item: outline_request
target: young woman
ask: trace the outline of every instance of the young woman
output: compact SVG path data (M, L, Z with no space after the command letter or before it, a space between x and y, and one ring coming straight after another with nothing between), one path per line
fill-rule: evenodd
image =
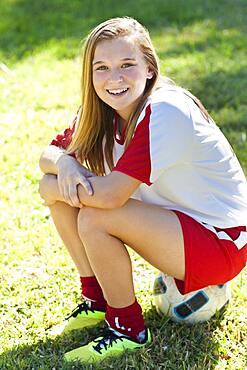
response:
M211 285L222 284L236 276L245 267L247 252L247 183L240 165L229 144L198 99L185 90L171 83L160 75L158 59L146 29L134 19L125 17L111 19L97 26L88 36L84 50L81 85L82 89L82 105L72 126L56 137L41 156L40 167L45 174L40 183L40 194L50 208L53 220L80 273L84 300L72 314L67 322L65 331L92 325L105 318L108 327L101 336L88 344L66 354L66 360L79 359L86 362L99 361L108 356L120 354L126 349L138 349L151 342L151 335L144 322L141 308L135 297L130 256L125 245L129 246L156 268L176 278L178 289L184 294Z

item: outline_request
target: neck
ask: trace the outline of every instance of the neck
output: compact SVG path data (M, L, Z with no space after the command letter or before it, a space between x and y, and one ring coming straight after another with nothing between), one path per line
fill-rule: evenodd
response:
M130 115L122 114L123 113L116 111L118 112L116 112L119 118L119 122L120 120L121 124L124 123L126 124L128 122L129 116Z

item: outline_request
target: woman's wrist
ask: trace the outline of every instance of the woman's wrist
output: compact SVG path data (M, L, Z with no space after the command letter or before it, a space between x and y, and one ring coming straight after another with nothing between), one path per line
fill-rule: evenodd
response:
M65 153L60 153L57 157L55 163L56 166L58 171L60 171L64 169L68 164L69 163L74 162L75 160L74 158L69 155Z

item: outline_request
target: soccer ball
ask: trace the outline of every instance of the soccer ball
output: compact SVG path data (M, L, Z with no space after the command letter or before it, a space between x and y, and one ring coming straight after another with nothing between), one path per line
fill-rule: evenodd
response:
M230 284L229 282L225 284L206 287L206 288L183 295L179 291L175 283L174 278L162 273L160 273L155 280L153 289L154 301L157 312L162 316L169 316L174 321L182 323L193 324L200 322L207 321L228 302L231 296Z

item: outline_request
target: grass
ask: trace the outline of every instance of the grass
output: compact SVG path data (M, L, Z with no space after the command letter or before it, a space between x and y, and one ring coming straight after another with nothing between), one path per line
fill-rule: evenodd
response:
M0 368L4 370L93 369L78 364L64 365L62 358L64 352L88 341L95 334L95 328L68 336L53 339L46 334L46 328L61 320L79 300L78 276L69 256L56 234L47 209L43 207L37 193L38 181L41 175L38 166L38 160L43 147L71 120L79 104L80 41L93 26L107 18L119 15L134 16L148 27L161 60L162 71L180 84L188 88L202 100L233 146L246 174L247 172L247 111L245 95L247 62L244 54L246 42L246 4L244 0L227 1L165 0L116 2L109 0L105 2L83 0L55 0L51 1L5 0L0 3L0 63L4 63L0 68L0 140L1 144L0 167L0 240L1 288L0 292L1 330L0 345L1 349ZM245 329L247 325L246 306L246 269L233 282L233 298L223 315L217 317L207 323L189 327L174 324L166 318L160 319L153 308L151 298L152 284L156 271L132 253L137 296L144 309L147 322L153 332L155 342L145 351L127 355L100 365L100 369L115 369L224 370L246 370L247 340Z

